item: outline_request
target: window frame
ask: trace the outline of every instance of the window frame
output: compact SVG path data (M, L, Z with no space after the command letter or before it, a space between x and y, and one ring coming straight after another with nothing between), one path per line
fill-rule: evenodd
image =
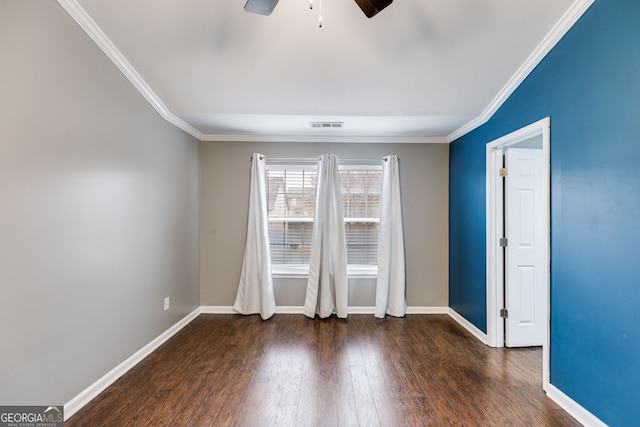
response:
M280 170L288 168L294 169L317 170L317 159L271 159L267 158L265 170ZM271 263L272 278L308 278L309 270L309 264L275 264ZM343 160L338 160L338 166L340 171L347 170L382 170L382 159L345 159ZM378 265L347 264L347 275L351 278L377 278ZM315 216L313 217L289 218L268 218L269 222L314 222ZM344 223L379 223L379 216L376 218L344 218Z

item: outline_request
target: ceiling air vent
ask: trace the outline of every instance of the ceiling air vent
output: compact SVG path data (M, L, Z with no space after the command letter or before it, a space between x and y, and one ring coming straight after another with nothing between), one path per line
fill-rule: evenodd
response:
M343 122L310 122L310 126L313 128L343 128Z

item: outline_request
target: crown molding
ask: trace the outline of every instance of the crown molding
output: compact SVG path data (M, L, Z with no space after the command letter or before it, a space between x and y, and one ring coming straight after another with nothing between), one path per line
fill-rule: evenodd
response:
M165 120L201 141L228 142L301 142L328 143L332 142L347 143L449 143L445 137L411 137L401 136L395 137L387 136L383 137L377 136L366 137L362 136L333 136L329 135L305 136L298 136L288 135L284 136L204 134L173 114L107 36L76 0L56 0L117 67L160 115Z
M267 135L217 134L203 134L200 141L217 142L285 142L308 143L392 143L423 144L427 143L444 144L450 143L445 137L418 137L396 136L343 136L321 135L314 136L306 135L275 135L271 136Z
M568 10L496 96L479 116L445 137L373 136L339 136L321 135L313 136L273 135L240 135L204 134L172 113L89 15L75 0L56 0L128 79L160 115L165 120L201 141L216 142L285 142L344 143L449 143L465 135L488 121L516 89L592 4L596 0L576 0Z
M165 120L196 138L202 140L202 133L171 113L161 100L154 92L95 22L77 2L76 0L57 0L58 2L117 67L160 115Z
M469 122L448 135L446 138L448 142L452 142L479 127L487 122L525 79L569 30L592 4L596 0L576 0L570 8L556 24L543 40L532 53L485 109L480 116Z

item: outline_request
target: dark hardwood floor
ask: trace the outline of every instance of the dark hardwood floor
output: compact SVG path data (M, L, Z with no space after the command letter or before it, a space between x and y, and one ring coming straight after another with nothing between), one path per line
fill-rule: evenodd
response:
M480 343L446 315L411 315L404 318L377 319L370 315L350 315L348 319L311 320L302 315L276 314L271 320L263 321L257 316L223 315L201 315L68 420L64 426L434 426L580 426L577 422L543 394L541 383L541 349L492 349Z

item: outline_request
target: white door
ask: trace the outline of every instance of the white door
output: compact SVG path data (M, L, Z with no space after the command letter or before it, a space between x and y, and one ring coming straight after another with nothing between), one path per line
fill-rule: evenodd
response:
M507 174L505 181L505 235L507 239L505 256L505 303L507 311L505 325L505 344L509 347L542 346L545 339L546 317L545 297L546 293L545 253L546 237L545 214L544 167L542 150L534 149L508 148L505 155Z

